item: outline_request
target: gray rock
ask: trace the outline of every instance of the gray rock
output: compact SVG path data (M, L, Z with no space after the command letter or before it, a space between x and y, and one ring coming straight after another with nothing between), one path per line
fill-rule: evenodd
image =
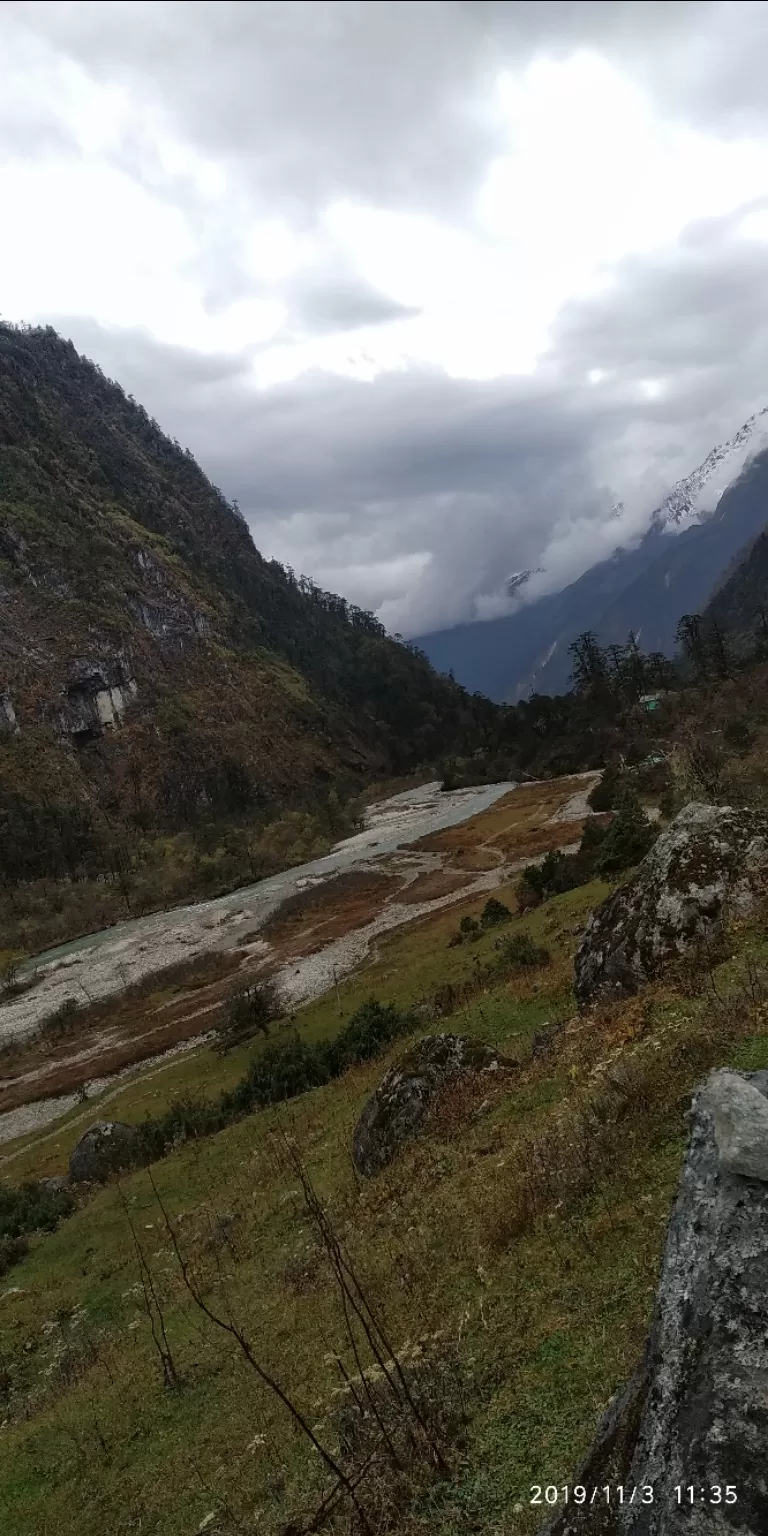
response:
M389 1163L402 1145L416 1134L421 1127L429 1107L440 1089L459 1076L469 1073L492 1073L510 1069L515 1065L490 1047L458 1035L446 1034L426 1037L407 1053L387 1072L362 1112L353 1136L353 1159L358 1172L371 1177Z
M115 1173L136 1163L139 1156L139 1138L135 1128L122 1122L100 1121L85 1131L76 1144L70 1157L69 1168L69 1177L72 1182L105 1182Z
M694 804L682 810L650 850L633 879L612 894L591 916L575 956L575 992L582 1007L604 993L631 994L661 969L666 959L684 953L713 932L726 916L748 914L764 887L768 873L768 816L749 810Z
M739 1113L730 1073L715 1073L694 1099L690 1139L676 1200L668 1226L654 1316L644 1356L633 1379L605 1416L589 1454L572 1481L601 1486L608 1480L630 1487L652 1486L654 1503L601 1509L569 1506L547 1528L548 1536L737 1536L766 1536L768 1520L768 1184L730 1172L721 1161L714 1110L721 1116L726 1104L728 1124ZM749 1092L743 1099L748 1119L756 1121L752 1094L768 1095L768 1071L739 1075ZM694 1504L678 1503L676 1487L695 1488ZM724 1491L720 1504L699 1495L719 1486ZM736 1503L725 1504L725 1487L736 1489Z
M768 1182L768 1102L760 1090L739 1073L724 1070L711 1074L701 1100L712 1118L721 1167L731 1173Z
M39 1181L39 1188L46 1193L56 1194L70 1189L70 1178L66 1175L55 1175L46 1177Z

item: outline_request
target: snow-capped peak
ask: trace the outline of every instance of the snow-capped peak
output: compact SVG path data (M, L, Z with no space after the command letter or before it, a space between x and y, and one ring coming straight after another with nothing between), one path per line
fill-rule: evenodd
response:
M515 572L508 576L505 583L506 593L508 597L515 595L526 584L530 577L536 574L540 574L543 568L539 567L517 572Z
M705 510L703 503L706 498L706 510L710 512L715 508L723 492L736 477L751 454L768 445L768 407L764 407L748 419L730 439L713 449L699 466L677 484L666 497L654 514L652 524L655 528L677 531L687 523L698 521Z

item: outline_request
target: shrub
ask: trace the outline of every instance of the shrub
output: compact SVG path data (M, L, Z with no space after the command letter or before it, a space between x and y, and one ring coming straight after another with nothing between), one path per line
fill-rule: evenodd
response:
M30 1180L18 1187L12 1188L0 1186L0 1277L25 1256L29 1248L27 1234L37 1231L53 1231L61 1219L71 1213L75 1200L68 1190L52 1191Z
M172 1146L197 1137L211 1134L223 1128L227 1120L220 1101L211 1102L191 1095L186 1095L172 1103L164 1114L156 1119L148 1119L136 1128L140 1141L140 1149L143 1160L149 1161L164 1154Z
M333 1075L327 1046L304 1041L298 1034L269 1043L254 1061L247 1075L230 1094L222 1096L225 1102L231 1098L233 1108L247 1112L251 1109L281 1102L327 1082Z
M676 803L674 790L671 788L664 790L660 798L659 807L661 815L666 819L671 819L675 812Z
M80 1011L80 1006L76 998L69 997L64 999L57 1009L43 1020L41 1026L41 1032L54 1039L65 1035L70 1032Z
M657 833L635 795L625 790L618 811L600 844L594 863L595 873L602 875L620 872L637 864L643 859L655 841Z
M220 1031L216 1049L221 1055L235 1046L251 1038L258 1032L267 1035L270 1023L283 1015L284 1011L276 984L272 978L264 978L255 981L233 994L229 1002L224 1026Z
M359 1007L340 1034L327 1048L328 1059L332 1076L338 1075L351 1065L366 1061L378 1055L389 1042L413 1027L413 1020L410 1015L399 1012L392 1003L384 1004L372 997Z
M544 966L550 963L550 951L544 946L537 946L528 933L517 933L506 938L500 945L499 958L499 966L513 973Z
M480 923L484 929L510 921L511 913L507 906L492 896L486 903L481 914Z
M610 822L602 822L595 817L590 817L585 823L578 851L585 861L587 856L592 856L603 843L610 825Z
M587 797L587 802L591 809L596 812L608 811L614 808L617 798L621 791L621 771L617 764L609 763L604 769L600 779Z
M461 918L459 925L459 933L463 938L475 936L478 932L479 926L477 920L472 916L468 914Z
M29 1250L28 1240L24 1236L12 1237L0 1237L0 1277L4 1276L12 1266L25 1257Z
M393 1038L414 1029L415 1021L412 1015L371 998L358 1009L338 1036L330 1042L307 1042L296 1033L278 1040L270 1040L255 1058L243 1078L213 1102L189 1097L176 1101L161 1117L146 1120L138 1129L143 1157L148 1160L159 1157L177 1142L214 1133L257 1109L285 1101L341 1075L349 1066L375 1057Z
M567 855L558 850L548 852L541 864L528 866L523 872L518 889L518 899L522 908L534 905L549 897L572 889L590 878L586 863L577 855Z
M723 728L723 736L728 745L739 751L747 752L754 744L757 734L748 717L741 717L728 721Z

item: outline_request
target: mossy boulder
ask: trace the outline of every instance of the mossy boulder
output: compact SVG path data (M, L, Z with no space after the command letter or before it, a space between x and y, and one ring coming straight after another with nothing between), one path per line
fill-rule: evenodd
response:
M365 1176L375 1175L390 1162L401 1147L421 1129L428 1110L440 1090L459 1077L471 1073L493 1074L512 1068L515 1064L489 1046L458 1035L445 1033L426 1037L396 1062L385 1075L363 1110L353 1136L353 1160L358 1171Z
M133 1165L140 1160L141 1150L140 1138L135 1128L122 1122L99 1121L82 1134L71 1153L69 1165L69 1178L71 1183L104 1183L116 1173Z
M747 915L768 881L768 816L756 811L695 803L688 805L661 834L632 879L618 889L593 912L575 957L575 992L582 1007L604 994L630 995L661 970L668 958L685 953L714 932L727 916Z

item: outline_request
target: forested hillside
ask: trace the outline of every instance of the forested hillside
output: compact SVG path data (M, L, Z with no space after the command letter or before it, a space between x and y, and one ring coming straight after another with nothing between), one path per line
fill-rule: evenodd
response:
M476 708L463 691L434 672L422 656L388 637L373 616L261 557L240 514L206 478L188 451L169 439L141 407L52 330L1 325L0 330L0 829L5 883L40 876L73 876L126 862L135 839L233 816L269 821L290 807L326 814L333 822L337 801L375 775L407 773L447 750L470 750L476 739Z
M757 537L734 565L704 611L704 620L720 626L737 654L749 655L757 648L764 653L768 639L768 532L764 531Z

